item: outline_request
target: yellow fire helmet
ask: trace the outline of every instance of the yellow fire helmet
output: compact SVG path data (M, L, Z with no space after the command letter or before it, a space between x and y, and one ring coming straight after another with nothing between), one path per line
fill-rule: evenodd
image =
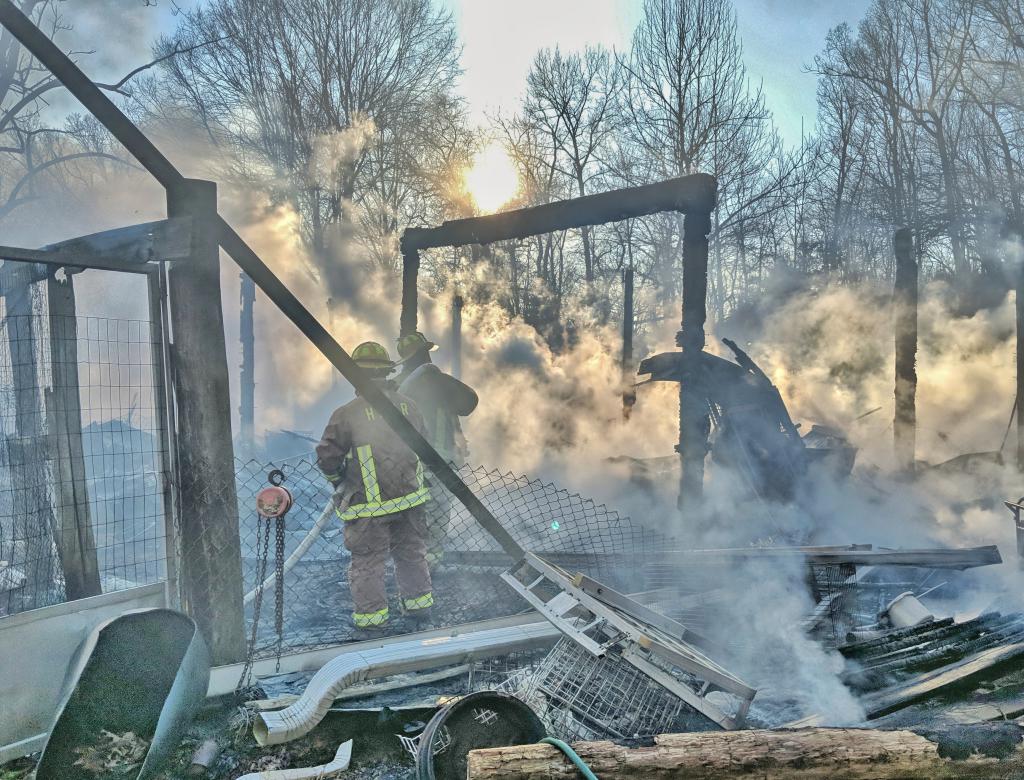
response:
M353 350L352 355L353 361L363 369L392 369L395 365L385 347L376 342L368 341L360 344Z
M397 347L400 358L405 360L422 350L432 351L438 345L430 341L420 332L416 332L400 337L397 341Z

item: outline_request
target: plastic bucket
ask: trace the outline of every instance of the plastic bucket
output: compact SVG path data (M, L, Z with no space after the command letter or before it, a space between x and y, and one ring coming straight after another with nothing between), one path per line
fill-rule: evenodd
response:
M905 628L917 626L934 620L934 615L910 592L905 592L893 599L885 609L883 614L887 614L890 624L895 628Z

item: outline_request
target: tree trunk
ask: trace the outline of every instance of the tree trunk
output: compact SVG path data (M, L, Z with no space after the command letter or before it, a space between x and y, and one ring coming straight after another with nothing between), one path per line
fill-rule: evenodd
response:
M954 260L954 269L958 283L966 283L966 277L970 270L963 236L962 221L959 204L959 194L952 156L948 146L940 117L933 117L936 127L934 138L939 156L945 194L945 202L947 214L948 231Z
M894 294L895 356L895 387L894 450L896 468L908 473L914 470L916 439L916 390L917 386L916 359L918 335L918 270L914 252L912 235L909 229L901 229L894 235L894 249L896 264Z
M1020 746L1020 728L1012 722L983 730L1004 747L1005 758L973 757L958 761L940 757L939 743L909 731L813 728L775 731L761 730L667 734L656 737L654 746L629 749L610 742L586 742L573 744L574 749L600 779L641 778L648 780L729 780L736 778L826 780L934 780L941 778L1007 778L1024 770L1024 753ZM558 749L545 743L471 751L468 756L467 780L574 780L580 773ZM963 755L969 755L971 746L956 742ZM954 747L950 754L961 755Z

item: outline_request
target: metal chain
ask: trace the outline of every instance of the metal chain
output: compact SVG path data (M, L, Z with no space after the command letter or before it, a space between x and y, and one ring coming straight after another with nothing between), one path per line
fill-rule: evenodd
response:
M257 561L256 580L259 584L256 590L253 605L252 627L247 650L245 663L235 691L241 691L252 685L252 670L256 651L257 635L263 595L262 583L265 582L269 553L270 521L258 516L261 525L260 530L257 534L257 542L256 557Z
M285 515L276 518L275 580L275 626L277 643L276 648L276 662L275 671L279 674L283 643L284 590L285 534Z

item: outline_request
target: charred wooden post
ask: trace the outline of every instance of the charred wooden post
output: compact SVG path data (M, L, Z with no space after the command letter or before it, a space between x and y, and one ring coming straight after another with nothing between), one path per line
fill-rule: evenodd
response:
M626 268L623 274L623 309L621 366L623 386L622 398L623 408L623 418L628 420L636 400L636 394L633 388L633 342L634 320L634 272L633 268Z
M52 462L56 477L57 517L55 533L65 584L65 592L68 599L77 599L102 594L96 546L91 520L83 445L78 364L76 308L72 275L67 275L63 281L50 277L47 282L52 389L46 393L47 421Z
M189 260L172 262L168 277L173 344L175 397L177 409L180 476L179 502L182 557L180 576L184 603L207 639L217 664L238 661L244 654L243 589L227 363L220 289L216 185L211 182L187 179L167 189L168 215L193 217L192 254Z
M168 332L170 317L167 298L167 271L165 262L147 275L150 322L149 328L152 357L155 411L158 422L161 473L162 507L164 526L165 571L167 580L168 606L180 610L182 601L178 573L181 557L180 537L177 522L179 515L177 504L178 498L175 487L178 483L178 455L173 434L175 423L173 412L173 390L171 386L172 365Z
M918 268L914 250L912 234L909 229L899 229L894 236L895 272L894 297L895 354L895 386L894 451L896 467L900 470L909 473L914 470L916 443L916 390L917 386L916 357L918 338Z
M451 354L451 375L457 379L461 379L462 360L462 312L464 304L464 298L459 294L454 294L452 304L451 342L450 346Z
M45 469L44 419L39 389L38 367L35 347L37 336L33 312L31 285L41 279L31 264L6 261L0 267L0 287L5 299L6 336L10 357L14 398L14 436L7 438L11 470L11 484L13 496L12 528L5 529L22 549L15 559L26 576L24 608L28 609L47 605L52 578L50 569L52 513L43 476Z
M1024 473L1024 260L1020 260L1016 270L1015 309L1016 335L1016 408L1017 430L1017 446L1016 461L1018 470ZM1024 224L1014 223L1011 230L1018 244L1024 244Z
M700 356L705 344L705 332L708 260L711 207L704 210L692 210L685 215L683 235L683 286L681 330L677 333L676 342L683 352L679 404L679 440L677 447L681 462L681 470L678 506L681 511L700 505L703 495L704 461L707 453L710 428L709 412L699 376Z
M416 332L418 321L418 276L420 261L418 248L406 246L405 235L402 237L402 292L400 322L400 337Z
M240 423L239 442L245 454L250 456L253 452L255 438L254 421L255 371L254 309L256 296L256 287L252 279L243 272L240 276L240 333L241 355L240 378Z

